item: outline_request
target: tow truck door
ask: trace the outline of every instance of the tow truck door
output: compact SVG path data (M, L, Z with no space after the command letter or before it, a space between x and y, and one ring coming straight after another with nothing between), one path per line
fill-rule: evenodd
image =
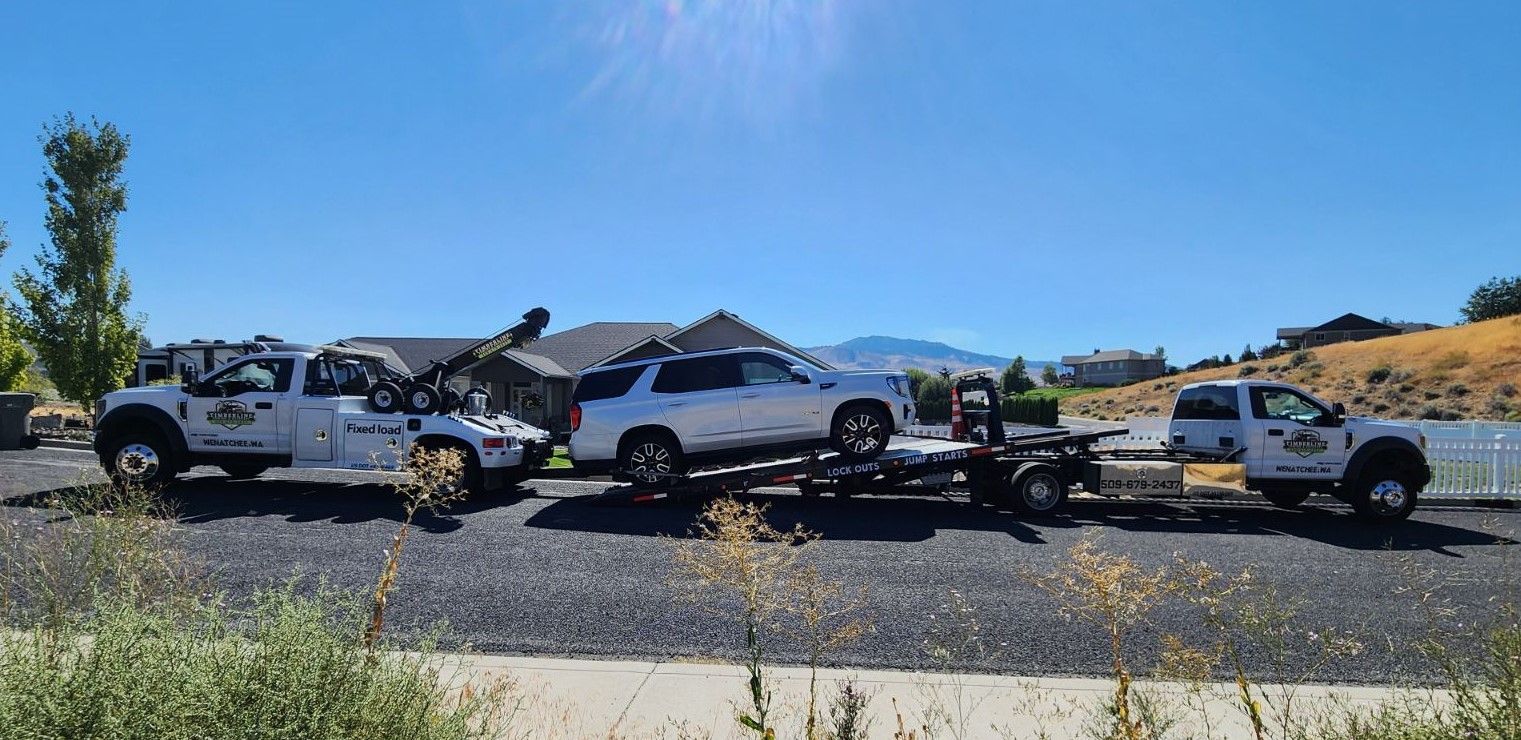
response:
M1249 477L1257 479L1293 479L1310 480L1339 479L1342 474L1346 447L1343 430L1329 409L1304 394L1290 388L1271 386L1253 386L1248 389L1251 409L1250 449L1247 457Z
M289 414L292 402L291 381L295 362L290 358L269 358L255 355L232 363L200 383L195 392L186 402L186 423L189 448L194 451L227 454L278 454L290 451L281 434L281 416Z

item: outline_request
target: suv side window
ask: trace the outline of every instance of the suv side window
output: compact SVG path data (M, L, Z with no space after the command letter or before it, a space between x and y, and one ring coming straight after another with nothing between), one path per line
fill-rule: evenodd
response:
M1236 389L1228 386L1202 386L1183 390L1179 395L1173 414L1174 420L1240 420Z
M685 393L734 387L740 384L732 355L716 355L712 356L670 361L663 363L652 386L653 393Z
M626 394L647 368L646 364L630 367L618 368L587 373L581 376L572 395L572 402L582 403L621 397Z
M1329 410L1301 394L1287 389L1275 388L1253 387L1250 396L1254 417L1258 419L1292 421L1308 425L1329 414Z
M738 357L738 366L742 385L756 385L794 382L789 364L779 358L764 353L746 353Z
M265 358L245 361L228 367L205 382L219 389L224 396L231 396L246 392L287 392L290 388L294 361L288 358L272 359Z

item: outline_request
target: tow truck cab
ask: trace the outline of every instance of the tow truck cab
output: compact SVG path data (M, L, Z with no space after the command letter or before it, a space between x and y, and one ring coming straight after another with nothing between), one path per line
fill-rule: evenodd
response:
M1424 439L1419 431L1409 426L1360 417L1347 417L1341 403L1328 403L1293 385L1263 381L1223 380L1187 385L1178 392L1166 439L1171 449L1226 457L1232 453L1246 466L1248 486L1267 493L1306 494L1311 491L1337 495L1355 505L1381 483L1385 492L1397 486L1411 499L1431 479L1424 453Z
M161 483L195 465L218 465L237 477L251 477L269 467L396 469L412 445L458 447L467 453L466 478L485 490L519 482L548 459L553 449L547 432L504 416L375 413L364 393L387 372L378 355L335 347L311 347L297 350L256 352L231 360L203 379L192 373L184 385L128 388L100 399L95 446L103 465L114 477Z

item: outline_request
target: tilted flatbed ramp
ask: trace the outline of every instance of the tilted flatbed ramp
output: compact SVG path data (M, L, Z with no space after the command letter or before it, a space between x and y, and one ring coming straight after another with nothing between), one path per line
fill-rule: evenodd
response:
M964 470L978 460L1010 455L1084 447L1102 438L1126 434L1126 429L1076 432L1066 429L1036 430L998 444L984 444L933 438L894 436L881 456L867 461L852 461L834 451L735 466L704 469L660 484L634 483L615 487L593 497L591 504L639 503L658 500L680 494L739 492L758 487L820 481L831 481L856 485L892 485L931 474Z

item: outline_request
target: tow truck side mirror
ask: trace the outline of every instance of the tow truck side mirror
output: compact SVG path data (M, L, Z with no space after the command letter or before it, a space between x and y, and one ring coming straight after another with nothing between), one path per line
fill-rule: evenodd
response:
M1338 423L1344 420L1346 416L1346 409L1343 403L1339 402L1335 402L1333 405L1332 414Z
M811 383L811 379L804 367L797 365L789 366L790 373L793 380L800 383L805 384Z
M200 382L200 375L198 370L194 364L188 364L183 368L181 376L182 381L181 390L188 394L195 394Z

